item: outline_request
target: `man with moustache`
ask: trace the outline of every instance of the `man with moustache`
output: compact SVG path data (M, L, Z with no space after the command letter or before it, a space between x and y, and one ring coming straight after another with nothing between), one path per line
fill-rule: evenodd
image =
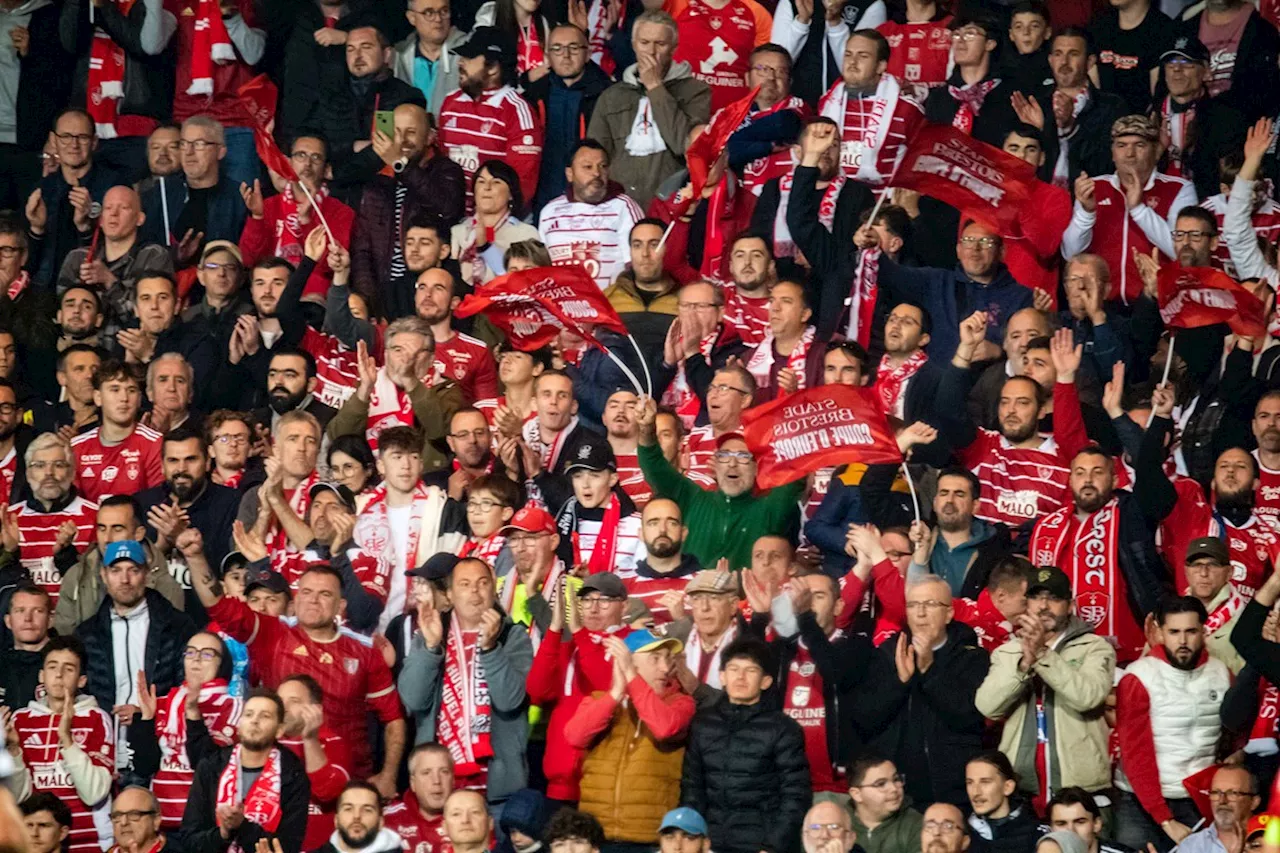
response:
M395 831L383 825L383 811L379 791L372 785L359 779L347 783L337 800L334 821L335 831L326 844L316 849L315 853L392 853L403 850L403 840Z
M1004 358L992 364L983 371L974 382L968 398L969 410L974 422L987 429L998 429L998 406L1001 389L1007 379L1024 373L1023 362L1028 342L1043 337L1049 337L1051 333L1048 315L1033 307L1016 311L1006 322L1002 342Z
M1232 644L1231 636L1247 600L1229 580L1233 568L1227 544L1219 537L1207 536L1192 541L1187 549L1183 572L1187 580L1186 594L1199 600L1209 614L1205 626L1205 644L1208 654L1222 661L1237 676L1246 664Z
M684 526L680 507L668 498L657 498L646 505L641 512L640 534L647 555L636 563L635 575L623 580L629 598L644 602L657 626L684 618L688 615L689 606L686 602L686 589L701 567L696 558L683 552L683 545L689 531Z
M320 424L322 432L337 411L316 399L313 393L317 383L315 358L307 351L290 347L281 346L273 348L267 372L267 405L252 411L251 416L256 423L269 429L287 412L301 411L311 413Z
M1140 849L1150 841L1163 853L1185 840L1201 816L1194 800L1188 796L1183 780L1213 765L1221 726L1218 710L1232 679L1226 664L1205 654L1204 625L1208 615L1199 600L1187 596L1162 598L1154 613L1154 645L1150 652L1128 666L1118 686L1115 728L1120 754L1115 783L1120 792L1115 809L1118 842Z
M919 850L923 853L963 853L969 849L971 841L968 826L960 809L952 804L939 802L932 805L925 811L921 829Z
M1214 774L1208 792L1212 809L1213 823L1189 836L1179 845L1179 849L1188 853L1222 853L1253 846L1246 843L1254 831L1254 823L1251 817L1260 805L1261 799L1258 794L1257 779L1245 766L1224 764Z
M1254 513L1271 522L1280 522L1280 388L1264 392L1255 406L1251 427L1257 446L1252 455L1256 461L1258 482L1255 497Z

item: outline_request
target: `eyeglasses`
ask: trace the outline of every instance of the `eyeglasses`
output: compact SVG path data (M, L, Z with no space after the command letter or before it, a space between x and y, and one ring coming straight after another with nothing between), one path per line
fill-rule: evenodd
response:
M580 44L567 44L565 45L552 45L547 49L550 54L558 56L562 54L567 54L574 55L588 51L588 46Z
M778 69L771 66L758 64L751 66L750 70L761 76L771 77L777 79L786 79L791 76L791 72L786 69Z
M426 9L419 11L415 11L414 14L418 15L431 20L443 20L449 17L451 12L448 6L438 9Z
M224 445L231 444L239 445L249 443L250 437L246 434L224 434L213 437L214 442Z
M147 817L155 816L159 813L154 810L131 810L120 812L113 811L109 813L110 820L117 823L122 822L127 822L132 823L137 822Z
M1173 230L1172 235L1174 240L1191 240L1196 241L1214 236L1216 236L1211 232L1200 230Z
M26 466L29 471L42 471L51 467L57 471L65 471L71 469L71 464L66 461L57 461L53 462L39 461L35 461Z
M0 246L0 258L4 258L8 259L17 256L22 250L21 248L9 246Z
M932 835L949 834L959 830L961 825L949 820L941 821L931 820L923 823L923 830Z
M506 541L507 545L514 549L528 547L532 547L535 542L550 535L546 533L518 533L507 537Z
M719 307L717 303L711 302L682 302L678 303L678 310L707 310Z
M467 501L466 506L468 510L476 510L482 512L489 512L496 508L503 508L508 506L504 503L487 499L473 499Z
M920 612L921 611L945 608L949 606L948 603L937 600L927 600L923 601L907 601L905 605L907 610Z
M180 140L179 145L183 151L192 150L198 153L202 153L212 147L217 147L220 143L204 140Z
M589 596L578 599L583 607L589 609L600 609L608 604L621 601L622 599L605 596Z
M987 38L984 31L973 29L968 29L951 33L951 40L954 42L967 42L979 38Z
M235 275L241 270L241 266L237 263L232 262L226 263L206 262L200 265L203 270L212 273L216 273L220 271L224 271L231 275Z
M322 165L325 161L325 155L320 153L310 153L302 151L291 152L290 159L299 163L309 161L315 165Z
M449 437L455 440L460 441L467 438L471 438L478 442L486 441L489 436L489 430L486 428L478 428L469 431L463 430L449 434Z
M745 396L749 393L746 390L730 385L722 383L712 384L708 386L708 392L712 391L720 393L724 393L735 392Z
M94 137L90 134L55 133L54 135L59 141L78 144L87 144L91 142Z
M985 249L994 247L997 243L997 238L993 237L977 237L967 236L960 239L961 244L967 247L972 247L977 246Z
M812 824L806 824L803 828L804 832L810 834L818 834L824 832L832 834L836 834L847 830L847 828L838 823L833 823L823 824L816 823Z
M1230 801L1234 801L1254 796L1254 792L1234 790L1211 790L1207 792L1211 799L1225 799Z
M6 403L0 403L0 415L3 415L7 416L12 415L20 411L21 407L17 404L4 402Z
M754 459L753 455L748 451L736 451L718 450L714 455L714 460L718 462L725 463L732 461L742 464L751 463Z
M902 774L895 774L895 775L881 779L869 784L853 786L859 788L872 788L878 790L882 790L892 785L897 786L905 785L905 776Z
M885 549L886 556L890 561L903 558L910 555L912 552Z
M220 652L214 649L200 649L193 647L187 647L184 652L183 656L185 660L199 660L205 662L210 662L222 657Z

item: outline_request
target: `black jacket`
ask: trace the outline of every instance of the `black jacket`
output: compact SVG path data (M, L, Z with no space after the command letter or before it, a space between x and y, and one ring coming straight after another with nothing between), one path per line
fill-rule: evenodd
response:
M88 68L95 28L101 28L124 53L123 96L117 103L118 116L137 115L165 121L171 119L175 85L176 33L159 55L149 55L142 48L141 34L148 11L144 2L135 2L125 16L116 4L103 4L94 8L94 22L90 24L89 11L91 0L64 0L59 21L62 50L77 57L74 68L71 104L84 109L87 101ZM50 105L58 109L62 102Z
M1276 64L1280 53L1280 33L1254 9L1244 27L1235 56L1230 88L1220 96L1243 114L1250 125L1261 117L1274 117L1280 107L1280 67ZM1179 23L1178 33L1198 37L1203 12Z
M1016 798L1010 801L1011 810L1008 816L998 819L990 819L971 814L968 819L970 830L970 853L1027 853L1035 849L1037 839L1042 835L1038 819L1030 804Z
M986 720L973 704L976 691L988 673L988 655L977 645L973 629L954 621L947 626L947 642L935 652L933 665L923 674L917 672L906 684L899 679L895 661L898 634L885 641L873 656L864 686L852 694L854 727L871 752L888 757L907 774L907 794L916 802L949 802L967 811L969 805L964 780L964 765L981 750Z
M686 748L681 784L681 805L693 808L706 819L713 848L720 853L798 853L801 823L812 799L809 768L805 754L803 733L798 723L776 708L776 701L768 694L754 705L734 705L725 694L695 715Z
M352 198L352 192L382 170L385 164L370 145L358 153L353 151L354 142L369 139L375 110L388 111L404 104L414 104L426 108L426 100L421 90L395 77L388 68L382 77L360 85L348 75L341 86L332 87L326 91L308 124L323 133L335 164L333 181L340 189L336 192L341 198Z
M211 566L218 567L232 548L231 533L232 524L236 519L241 495L237 490L207 482L205 489L186 509L191 525L202 533L204 555ZM146 517L152 507L173 502L172 491L167 482L139 493L136 497ZM185 612L203 618L204 610L188 578L183 580ZM148 536L154 543L157 533L148 521L146 527Z
M206 756L197 766L179 831L177 848L187 853L225 853L231 843L221 837L215 814L218 782L236 747L228 746ZM311 787L303 761L286 748L279 748L281 771L281 816L275 832L270 832L246 819L232 836L242 850L253 851L260 839L278 838L285 853L301 853L306 828Z
M579 80L568 87L556 73L548 73L538 81L530 82L524 77L522 95L542 117L545 127L544 146L541 159L537 191L531 208L535 216L545 204L565 191L565 168L568 164L569 152L578 139L585 137L599 95L614 82L594 61L588 61Z
M144 669L148 683L155 686L157 695L163 696L184 681L183 650L196 629L190 617L173 607L160 593L149 588L144 591L149 617L149 626L146 639ZM113 617L113 603L109 597L105 597L96 614L79 625L75 633L88 650L87 681L86 692L93 696L101 708L109 710L116 705L116 688L111 621Z
M1088 83L1088 102L1076 119L1076 127L1068 142L1068 186L1072 186L1081 171L1093 177L1115 171L1110 149L1110 130L1116 119L1128 113L1127 105L1121 97L1113 93L1104 92ZM1046 168L1051 170L1059 156L1059 146L1056 131L1044 134ZM1047 87L1036 95L1046 117L1052 118L1052 99L1053 87Z
M1221 192L1219 159L1223 152L1242 149L1249 126L1248 120L1243 112L1231 103L1229 92L1219 97L1203 97L1189 107L1196 113L1188 129L1187 151L1183 152L1183 162L1193 180L1198 196L1205 199ZM1164 99L1158 87L1153 115L1158 121L1162 120L1159 108Z
M11 645L0 651L0 704L15 710L24 707L34 698L42 666L42 651L17 650Z
M974 118L971 136L996 147L1001 147L1003 134L1019 122L1011 104L1011 97L1016 88L1012 81L1001 80L999 70L993 67L986 80L994 79L998 82L985 96L981 108ZM957 67L945 84L931 88L924 104L925 116L928 121L950 126L958 111L961 103L950 94L949 86L963 87L963 79Z
M61 4L51 3L33 11L27 24L30 46L26 56L19 57L19 83L16 99L16 144L25 151L39 151L45 144L58 112L70 99L75 58L64 49L60 37Z
M853 234L861 223L862 216L874 205L874 195L865 184L857 181L847 181L837 197L831 230L826 232L826 239L820 234L811 234L810 241L819 240L827 250L823 255L840 254L837 250L849 242L847 236ZM750 231L765 238L776 253L775 238L777 214L781 199L779 179L772 179L763 186L752 215ZM790 258L778 258L779 276L798 275L804 280L804 270ZM821 195L814 185L808 185L813 198L815 216ZM796 202L794 187L787 208ZM835 320L822 325L836 329ZM809 252L804 250L805 258L809 259ZM831 261L824 259L824 264L829 266Z

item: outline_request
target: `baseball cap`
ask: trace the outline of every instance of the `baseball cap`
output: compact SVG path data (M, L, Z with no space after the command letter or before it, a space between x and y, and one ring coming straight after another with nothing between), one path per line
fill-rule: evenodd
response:
M1183 36L1176 38L1171 47L1160 55L1160 63L1180 59L1196 63L1208 64L1210 59L1209 51L1201 41L1194 36Z
M648 630L634 630L624 638L624 642L629 650L633 653L653 651L665 645L670 647L673 653L678 654L683 650L683 645L680 640L674 637L660 637Z
M740 432L733 431L725 433L716 438L715 445L718 450L723 444L730 440L740 440L746 442L745 436Z
M262 587L274 594L290 594L289 582L279 573L265 569L251 569L246 576L245 592L246 596L255 588Z
M469 39L453 48L452 53L463 58L474 58L483 55L488 61L503 62L516 53L515 40L494 26L479 26L474 29Z
M236 262L242 264L243 262L242 254L237 244L228 240L215 240L207 242L200 257L201 262L208 258L210 254L219 251L227 252L235 258Z
M459 556L446 552L438 552L430 557L421 565L406 572L406 576L419 577L429 581L434 580L442 580L450 575L460 560Z
M339 483L327 482L316 482L309 490L309 498L314 499L321 491L329 491L336 495L345 507L352 513L356 513L356 503L354 495L348 487Z
M582 597L591 592L597 592L610 598L623 599L627 598L627 592L621 580L618 576L610 572L600 572L589 576L578 590L577 597Z
M524 507L517 511L508 523L501 529L501 533L506 534L512 531L518 531L530 533L554 533L556 529L554 520L546 510L540 507L531 505Z
M694 575L684 590L686 596L696 593L731 594L737 594L737 584L733 573L728 571L702 570Z
M1209 557L1224 565L1230 565L1230 557L1225 543L1217 537L1199 537L1190 543L1187 550L1185 561L1189 563L1201 557Z
M690 807L680 807L667 812L662 819L659 829L660 833L671 830L680 830L691 836L708 836L708 830L707 823L700 813Z
M568 474L578 469L593 471L616 471L616 461L613 451L605 438L592 438L579 444L573 459L569 461L565 468L565 473Z
M1029 598L1041 591L1047 591L1055 598L1062 600L1068 600L1072 597L1070 581L1066 574L1059 568L1052 566L1041 566L1034 571L1026 593Z
M1134 114L1121 117L1113 123L1110 136L1112 141L1124 136L1138 136L1151 141L1159 141L1159 130L1154 119L1144 115Z
M140 542L133 540L121 540L107 544L103 557L103 565L111 566L122 560L128 560L140 566L145 566L147 563L145 553Z
M1271 814L1264 813L1251 816L1246 826L1246 840L1258 833L1263 832L1268 824L1273 818Z

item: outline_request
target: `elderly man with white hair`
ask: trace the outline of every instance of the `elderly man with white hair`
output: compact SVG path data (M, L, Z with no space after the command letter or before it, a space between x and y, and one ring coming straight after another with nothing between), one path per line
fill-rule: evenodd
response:
M848 809L834 801L822 801L814 804L806 814L803 820L801 837L804 853L850 853L857 842L857 834L852 827L852 820Z
M148 364L146 376L146 394L152 405L151 410L143 415L142 422L161 433L165 432L188 423L199 423L203 418L191 409L195 382L194 371L190 363L178 352L166 352L157 356Z

